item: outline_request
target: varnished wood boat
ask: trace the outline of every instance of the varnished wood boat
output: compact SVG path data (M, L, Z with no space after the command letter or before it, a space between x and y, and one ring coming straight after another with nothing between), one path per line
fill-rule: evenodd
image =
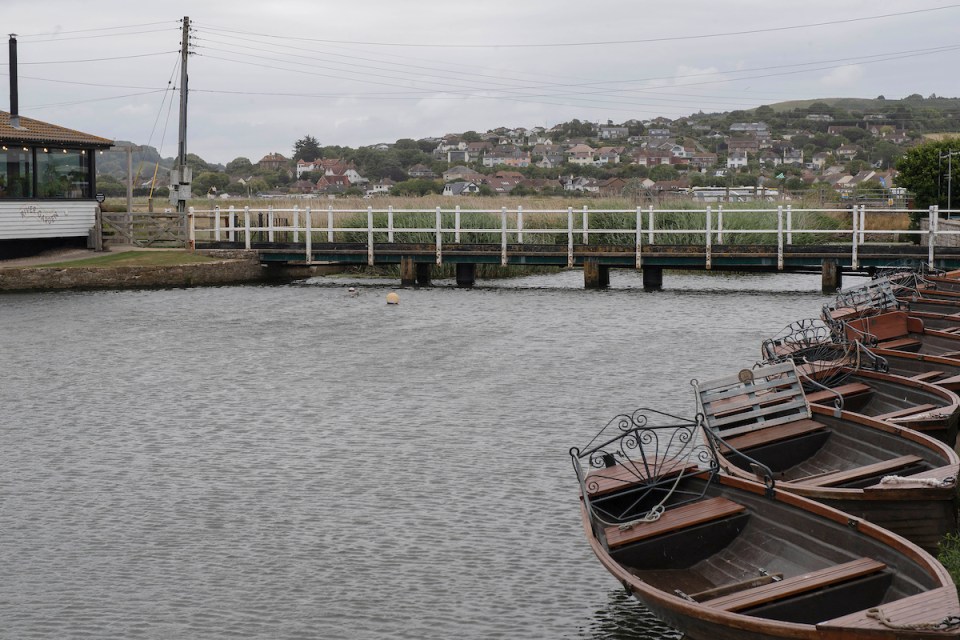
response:
M731 447L718 453L723 470L743 479L757 479L751 460L736 452L742 452L771 469L781 488L869 520L903 536L931 551L946 533L956 531L957 485L960 458L950 447L919 432L849 412L807 403L797 371L792 361L743 371L739 375L695 384L698 402L707 426Z
M845 321L843 327L846 339L850 341L860 341L869 348L875 347L880 349L902 351L953 358L960 358L960 335L945 331L927 328L921 319L912 317L905 311L888 311L874 315L870 315Z
M702 418L690 422L646 409L615 418L587 447L570 451L580 486L584 531L595 554L613 576L658 616L693 640L767 640L778 638L817 640L960 638L960 603L949 575L930 555L906 540L871 523L782 490L766 470L767 485L718 473L717 442L702 430Z
M945 374L942 370L925 369L907 377L892 369L889 360L872 352L859 343L835 342L827 327L819 322L820 332L815 334L809 329L818 326L818 320L812 319L792 324L774 338L764 341L761 351L769 363L789 358L796 364L801 376L807 400L813 404L853 412L895 425L908 427L920 431L953 447L956 443L958 424L960 420L960 397L945 386L938 386L926 380ZM794 337L801 331L801 338ZM960 362L956 368L960 374Z

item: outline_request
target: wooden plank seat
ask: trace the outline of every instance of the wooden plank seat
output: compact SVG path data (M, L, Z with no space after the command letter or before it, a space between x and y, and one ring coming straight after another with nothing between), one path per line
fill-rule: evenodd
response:
M897 600L878 605L884 616L896 624L905 627L912 625L922 626L938 622L948 617L960 615L960 607L957 602L956 590L951 586L923 592ZM882 624L877 617L870 615L871 609L864 609L816 625L818 630L825 632L823 637L846 637L859 633L856 637L870 638L881 637L889 637L890 629ZM904 637L932 637L933 633L920 632L913 634L904 629ZM953 634L943 633L942 638L949 638Z
M877 346L880 348L895 350L905 350L909 348L915 348L920 346L920 341L912 338L901 338L897 339L879 342Z
M924 333L924 327L921 319L908 316L907 312L898 311L881 314L849 322L846 331L848 339L862 339L862 334L872 335L880 343L909 338L909 333Z
M828 390L821 390L806 394L807 400L812 403L816 403L831 402L839 395L845 398L849 398L860 394L869 393L872 389L867 384L857 382L855 383L850 383L834 387Z
M880 572L887 567L884 563L868 558L860 559L796 576L786 578L778 582L774 582L706 601L707 606L725 611L734 612L742 611L775 601L803 594Z
M922 382L933 380L940 376L944 375L943 371L932 370L912 376L910 376L911 379Z
M908 417L917 414L922 413L937 408L936 405L928 404L922 404L879 415L874 416L875 419L884 420L895 420Z
M760 446L779 442L826 429L825 425L809 418L788 423L777 425L757 430L725 440L728 446L721 449L722 453L728 453L732 449L743 451Z
M657 521L639 522L624 530L616 525L606 527L604 531L609 548L617 548L631 543L739 514L745 511L746 507L723 497L714 497L666 509Z
M955 351L950 351L942 353L934 354L940 357L952 358L956 359L956 358L960 357L960 350Z
M608 468L591 472L584 480L591 498L607 495L629 487L649 482L644 465L638 461L634 464L625 465L621 463ZM691 473L698 469L697 465L690 463L682 463L678 461L668 469L663 468L664 462L650 461L650 469L657 474L655 479L672 478L681 473Z
M807 485L825 487L833 486L881 475L886 475L898 470L923 462L923 458L913 455L905 455L900 457L854 468L849 470L833 472L793 481Z

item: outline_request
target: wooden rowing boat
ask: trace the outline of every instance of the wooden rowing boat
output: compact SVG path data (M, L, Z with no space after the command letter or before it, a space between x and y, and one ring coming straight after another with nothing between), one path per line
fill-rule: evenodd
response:
M718 441L703 430L702 416L694 422L643 409L614 418L586 448L569 450L580 486L582 522L592 550L608 571L655 614L693 640L767 640L777 638L809 640L960 638L960 603L949 575L930 555L908 541L869 522L782 490L767 470L767 485L719 473Z
M849 411L899 426L904 426L920 431L953 447L956 443L960 409L960 397L950 389L934 384L929 380L945 375L945 371L925 368L908 376L892 369L889 360L870 351L860 343L836 342L825 326L817 320L804 320L789 326L776 337L763 342L762 351L768 362L776 362L789 358L796 364L801 376L807 401L817 405ZM809 329L819 325L824 330L814 336ZM803 338L795 337L797 331L802 332ZM960 362L956 368L960 374Z
M694 381L698 404L707 426L726 443L719 451L720 466L729 474L746 479L757 479L753 460L772 470L780 488L859 516L897 533L931 551L947 533L956 531L957 476L960 471L960 459L952 448L919 432L847 411L809 404L804 394L799 375L792 361L743 371L738 375L702 383Z

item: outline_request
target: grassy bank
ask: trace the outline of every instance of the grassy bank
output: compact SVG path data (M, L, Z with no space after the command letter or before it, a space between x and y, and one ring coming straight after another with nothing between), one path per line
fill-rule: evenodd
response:
M93 267L137 266L176 266L181 265L214 262L218 259L182 250L158 250L156 251L131 251L99 255L95 257L37 265L38 268L70 268Z

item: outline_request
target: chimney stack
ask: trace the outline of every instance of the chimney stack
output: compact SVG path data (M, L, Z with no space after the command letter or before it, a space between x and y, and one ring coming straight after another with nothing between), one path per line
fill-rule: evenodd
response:
M10 34L9 41L9 58L10 98L10 123L13 128L18 129L20 128L18 105L18 90L17 67L17 45L16 34Z

